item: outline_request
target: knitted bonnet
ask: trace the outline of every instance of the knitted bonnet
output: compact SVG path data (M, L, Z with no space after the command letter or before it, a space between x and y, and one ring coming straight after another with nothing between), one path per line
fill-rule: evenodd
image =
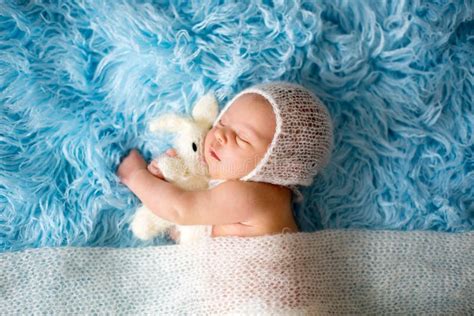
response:
M220 113L214 123L214 127L222 116L229 108L237 98L244 94L253 93L261 95L271 104L276 120L276 127L273 139L264 156L254 169L239 180L271 183L288 187L296 194L297 201L301 202L304 198L295 185L309 186L318 172L328 164L332 149L333 139L332 124L328 110L316 96L301 85L281 81L258 84L245 89L233 97L226 105Z

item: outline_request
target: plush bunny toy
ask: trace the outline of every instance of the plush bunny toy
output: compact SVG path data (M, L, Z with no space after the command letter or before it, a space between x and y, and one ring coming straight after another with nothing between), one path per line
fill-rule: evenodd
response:
M167 181L187 190L207 189L209 180L207 165L204 160L204 142L206 134L210 129L218 113L218 104L214 95L210 93L201 97L194 107L192 113L192 117L184 117L173 114L165 114L149 123L149 128L151 132L159 131L175 133L174 147L178 156L174 157L163 155L157 159L158 167ZM169 229L176 224L160 218L143 205L137 209L131 223L131 230L136 237L143 240L148 240ZM176 225L176 231L179 232L179 237L176 241L181 244L188 243L202 236L206 226L198 225Z

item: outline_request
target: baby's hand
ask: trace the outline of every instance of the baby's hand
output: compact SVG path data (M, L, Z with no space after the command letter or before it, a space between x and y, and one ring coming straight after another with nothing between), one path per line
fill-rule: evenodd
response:
M177 242L178 238L180 237L180 233L176 228L176 226L174 226L170 228L168 232L170 237L173 241Z
M121 182L127 185L132 177L133 174L138 171L143 169L146 170L147 166L146 162L138 152L137 150L133 149L123 160L118 167L117 174Z
M147 168L149 172L155 176L164 180L165 180L163 175L161 171L158 166L158 162L155 160L154 160L149 164L148 164Z
M163 175L160 169L159 170L158 162L155 160L153 160L148 166L147 168L149 172L153 174L153 175L162 179L165 180ZM176 157L177 155L176 151L173 149L169 149L166 151L166 155L170 157Z

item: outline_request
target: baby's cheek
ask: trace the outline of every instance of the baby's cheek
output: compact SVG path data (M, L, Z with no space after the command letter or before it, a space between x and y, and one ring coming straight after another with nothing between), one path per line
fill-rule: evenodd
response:
M230 163L231 166L234 173L242 174L242 173L246 171L248 163L246 158L244 157L234 157Z

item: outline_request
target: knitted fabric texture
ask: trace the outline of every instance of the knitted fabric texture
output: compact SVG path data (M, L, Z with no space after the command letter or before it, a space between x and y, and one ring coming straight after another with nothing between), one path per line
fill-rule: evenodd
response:
M416 232L327 230L322 232L268 235L249 238L232 236L204 240L192 245L177 245L140 248L53 248L31 249L16 253L5 253L0 256L0 304L3 315L34 314L66 314L235 315L355 315L471 315L474 311L474 232L455 234L420 231Z
M240 92L229 101L220 113L214 123L214 127L222 116L230 107L237 98L244 94L253 93L261 95L271 104L276 120L276 127L273 139L264 157L250 173L239 180L246 181L266 182L291 187L301 202L301 197L295 185L307 186L311 184L315 175L328 164L333 146L333 127L328 110L314 94L302 86L297 84L281 81L262 83L250 87Z

